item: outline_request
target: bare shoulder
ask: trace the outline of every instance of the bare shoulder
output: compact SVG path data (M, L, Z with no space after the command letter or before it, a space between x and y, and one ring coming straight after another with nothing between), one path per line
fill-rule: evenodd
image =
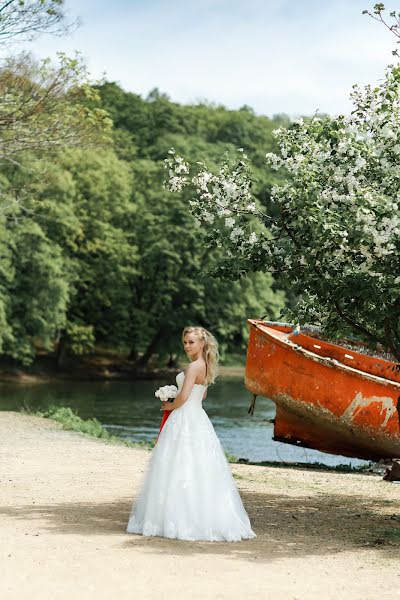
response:
M199 359L190 363L186 370L186 374L189 375L195 379L195 380L199 379L199 380L203 381L206 374L206 365L203 359ZM197 382L200 383L200 381Z
M186 369L186 372L185 370L186 375L197 375L201 373L201 362L198 360L191 362Z

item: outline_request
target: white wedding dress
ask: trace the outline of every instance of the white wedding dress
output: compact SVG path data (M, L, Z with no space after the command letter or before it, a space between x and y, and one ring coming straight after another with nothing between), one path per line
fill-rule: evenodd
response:
M172 412L165 423L150 457L150 461L142 482L138 498L133 504L127 527L127 533L137 533L147 536L157 536L187 540L224 541L235 541L256 537L242 502L222 447L207 414L202 407L202 400L206 386L199 384L195 384L186 402ZM181 372L176 379L179 392L182 387L185 373Z

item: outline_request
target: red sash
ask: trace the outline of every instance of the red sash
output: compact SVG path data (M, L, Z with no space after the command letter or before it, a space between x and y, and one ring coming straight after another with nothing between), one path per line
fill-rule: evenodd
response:
M156 443L157 443L159 436L163 427L166 422L172 411L167 411L165 410L163 415L161 423L159 432L157 438Z

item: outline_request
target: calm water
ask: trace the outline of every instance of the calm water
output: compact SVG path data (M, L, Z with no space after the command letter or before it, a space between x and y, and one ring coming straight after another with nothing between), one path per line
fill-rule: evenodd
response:
M154 396L154 392L159 386L169 382L140 381L134 382L73 382L65 381L56 384L18 385L0 384L0 410L40 409L44 410L52 404L68 406L75 410L82 418L96 417L110 432L121 437L135 441L156 439L162 415L159 409L159 402ZM211 420L224 449L238 457L246 458L252 461L284 461L319 462L329 465L334 465L342 463L356 465L366 463L364 461L331 455L272 441L273 426L265 420L275 417L275 406L273 402L262 397L257 398L254 416L247 415L247 411L251 395L245 388L241 379L224 379L219 381L209 389L208 395L203 405Z

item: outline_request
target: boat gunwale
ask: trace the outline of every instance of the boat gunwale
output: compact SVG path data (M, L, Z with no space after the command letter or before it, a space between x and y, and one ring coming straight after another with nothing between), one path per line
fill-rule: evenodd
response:
M248 319L248 323L267 337L271 341L285 349L303 354L307 358L325 365L329 367L344 371L363 379L367 379L388 386L392 386L400 390L400 383L393 380L381 377L355 368L345 364L336 359L329 357L323 357L305 348L299 344L295 344L289 339L284 339L276 337L264 329L275 330L267 324L268 322L255 319ZM270 322L276 325L290 327L291 325L286 323ZM361 353L350 351L354 354L363 356ZM309 338L314 339L306 334L302 334ZM337 348L342 348L338 344ZM246 374L244 379L247 379Z

